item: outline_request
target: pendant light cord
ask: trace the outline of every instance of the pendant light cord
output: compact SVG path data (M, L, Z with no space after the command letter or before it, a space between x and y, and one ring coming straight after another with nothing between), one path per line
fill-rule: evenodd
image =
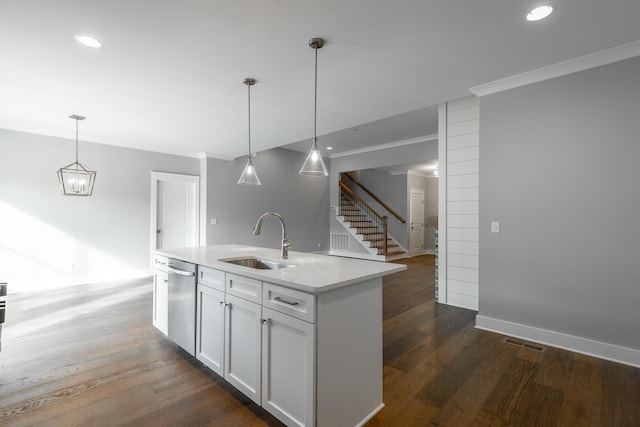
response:
M76 151L75 155L76 159L76 163L78 163L78 120L80 119L76 118Z
M315 78L314 95L314 137L313 142L316 143L317 139L317 95L318 77L317 79L318 71L318 46L314 47L315 55L315 75L314 80Z
M248 139L249 151L248 156L249 154L249 159L251 159L251 109L250 92L251 84L247 84L248 90Z

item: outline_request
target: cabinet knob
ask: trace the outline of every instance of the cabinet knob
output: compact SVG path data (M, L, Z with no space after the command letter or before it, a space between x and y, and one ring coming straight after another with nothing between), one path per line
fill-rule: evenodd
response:
M263 324L267 322L267 319L262 319L260 320L261 324Z

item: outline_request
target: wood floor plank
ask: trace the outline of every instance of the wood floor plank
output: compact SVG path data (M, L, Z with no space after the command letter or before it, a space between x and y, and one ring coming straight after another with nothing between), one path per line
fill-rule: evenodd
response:
M607 425L624 426L640 426L640 375L637 370L631 371L625 366L609 361L603 361L603 367L601 375L604 384L610 383L615 384L615 388L611 387L604 387L602 395L601 412L602 421Z
M560 417L558 421L558 426L565 427L572 427L577 425L581 422L584 426L597 426L600 419L600 408L597 403L601 398L602 383L599 373L598 365L592 364L584 361L579 358L573 358L570 369L569 380L564 391L564 399Z
M527 387L533 380L538 370L538 365L531 362L515 359L510 362L494 390L487 399L482 409L487 412L501 418L513 421L514 415L522 404Z
M432 425L453 425L466 426L471 425L477 420L477 415L482 409L484 403L492 392L506 369L508 361L512 359L518 350L510 346L496 344L493 351L489 352L474 369L467 372L465 380L443 404L439 413L434 419ZM485 334L496 340L494 334Z
M482 333L478 335L476 340L471 341L464 351L459 352L453 360L447 365L447 369L443 369L440 373L427 382L417 395L417 397L431 403L437 407L441 407L452 398L455 393L483 361L487 357L496 351L493 347L495 340L492 334Z
M514 408L510 418L515 425L524 426L556 426L560 415L563 399L563 392L553 387L546 386L533 382L529 382L525 388L518 405Z
M566 389L571 373L572 353L566 350L550 347L545 350L544 358L545 363L541 364L535 379L538 384L556 388L560 390ZM534 350L530 352L536 353Z

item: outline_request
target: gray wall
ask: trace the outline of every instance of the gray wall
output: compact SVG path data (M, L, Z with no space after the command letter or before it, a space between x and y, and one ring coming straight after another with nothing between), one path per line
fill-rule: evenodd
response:
M255 236L252 232L258 218L265 212L278 212L284 219L289 238L292 242L291 250L305 252L328 251L329 239L329 178L308 177L299 175L298 171L307 153L278 148L259 153L253 162L262 184L258 187L238 185L236 183L246 163L246 157L230 162L208 158L207 180L208 192L207 244L236 243L274 248L281 248L281 228L279 222L274 218L265 219L260 236ZM211 218L216 218L217 224L211 226ZM328 159L324 159L329 167Z
M639 57L481 98L480 145L480 315L640 350L640 309L640 225L640 166L640 57ZM492 220L501 221L501 234L489 234Z
M79 146L79 161L98 172L93 197L65 197L60 194L56 173L57 169L74 161L75 151L73 140L17 132L0 129L0 242L0 276L9 282L11 291L51 287L116 277L144 274L149 269L150 213L150 172L155 171L199 175L198 159L189 158L83 142Z

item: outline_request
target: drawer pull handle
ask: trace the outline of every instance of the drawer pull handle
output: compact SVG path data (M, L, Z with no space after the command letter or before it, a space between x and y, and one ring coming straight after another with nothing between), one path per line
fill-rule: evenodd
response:
M283 299L280 297L277 296L273 299L279 302L281 302L288 305L295 306L299 304L298 302L293 302L287 301Z

